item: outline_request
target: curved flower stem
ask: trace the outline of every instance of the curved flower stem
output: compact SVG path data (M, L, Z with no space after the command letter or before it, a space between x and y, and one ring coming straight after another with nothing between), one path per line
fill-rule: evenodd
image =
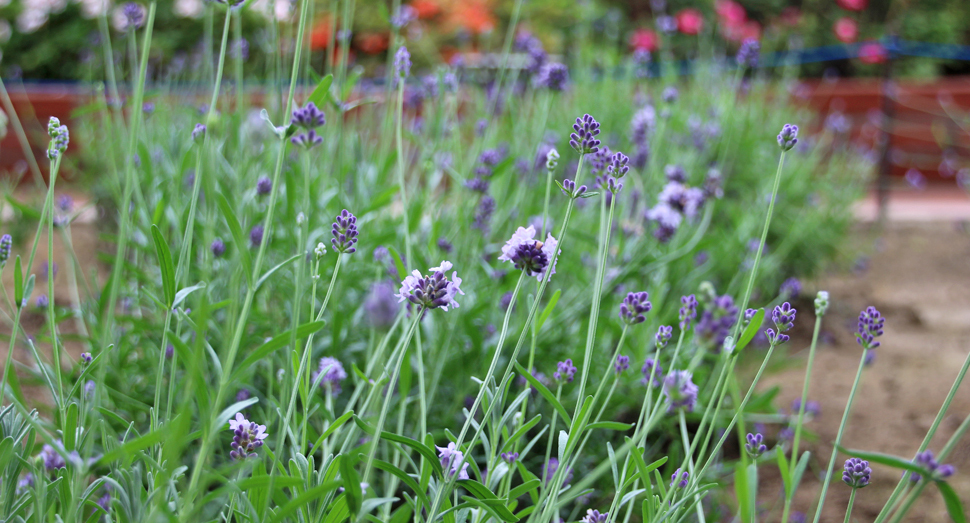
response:
M860 360L858 368L843 414L826 471L814 519L814 523L819 522L825 501L828 487L830 483L836 460L844 431L858 387L865 364L866 355L870 349L865 349Z
M405 253L406 259L404 264L406 270L408 264L415 265L415 261L412 256L412 244L410 232L409 213L409 208L406 190L404 149L403 142L403 111L404 83L403 79L398 79L395 138L397 162L397 172L402 205L402 215L404 227ZM402 278L407 275L401 275Z
M823 315L817 315L816 318L810 350L806 367L806 372L805 377L793 442L789 470L793 470L795 464L799 459L798 455L800 439L809 389L815 354ZM786 496L781 521L787 521L793 496Z
M854 503L855 498L857 489L852 487L851 491L850 496L848 503L844 520L844 523L849 523L852 510Z

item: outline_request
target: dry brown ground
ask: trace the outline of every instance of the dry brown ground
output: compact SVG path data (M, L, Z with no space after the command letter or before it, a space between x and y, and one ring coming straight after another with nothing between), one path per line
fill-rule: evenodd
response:
M867 271L827 276L812 284L809 291L829 290L832 304L822 329L830 334L830 342L819 347L811 380L810 399L820 402L822 414L808 426L818 434L818 440L807 443L816 458L816 471L823 469L830 455L845 404L862 351L852 335L859 310L874 304L886 318L885 333L874 364L865 370L843 439L843 446L911 457L925 436L970 349L970 237L964 228L951 223L890 224L878 241ZM873 521L895 486L900 472L881 466L873 466L872 485L857 494L853 521ZM808 350L800 350L792 356L800 363L763 379L763 387L781 386L780 404L787 405L801 393ZM970 383L963 383L929 448L938 452L970 412ZM951 484L970 510L970 436L966 436L947 460L958 468ZM912 522L949 522L941 496L932 487L923 495L905 521ZM839 480L840 473L830 487L822 521L842 522L850 490ZM794 509L804 512L813 507L821 485L816 476L809 471L795 499ZM758 498L772 504L781 488L777 475L764 470L768 480ZM804 326L815 322L810 303L804 302L797 318ZM811 335L803 332L792 340L794 349L808 347ZM870 233L861 229L855 233L860 242L869 241ZM845 456L839 458L835 465L840 469Z

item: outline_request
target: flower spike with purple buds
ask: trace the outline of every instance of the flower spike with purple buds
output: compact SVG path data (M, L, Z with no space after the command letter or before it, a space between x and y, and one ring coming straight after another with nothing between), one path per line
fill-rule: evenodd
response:
M760 47L758 40L751 38L744 40L736 56L736 61L739 67L752 68L757 68L759 63Z
M509 465L514 464L518 460L519 456L519 452L505 452L500 455L501 459Z
M261 245L264 235L264 228L262 224L257 224L251 229L250 234L250 242L253 247L257 247Z
M672 326L667 326L661 325L658 330L655 336L656 346L658 350L665 348L672 337Z
M844 464L844 469L842 477L842 481L854 489L863 488L869 485L871 472L868 461L853 457L846 460Z
M767 447L764 443L764 436L760 433L755 434L749 433L746 436L745 450L749 456L755 459L761 456L763 453L767 451Z
M87 365L93 362L93 357L91 353L87 352L83 352L80 356L81 363L84 365Z
M348 376L341 363L336 359L332 357L324 357L320 359L318 370L314 372L312 378L314 384L319 384L320 387L325 389L329 387L332 395L336 396L342 391L340 382L348 377Z
M607 167L607 173L616 178L620 179L628 173L630 169L629 165L630 158L621 152L617 152L613 154Z
M298 127L308 130L315 129L326 124L326 119L325 114L312 102L308 102L304 107L293 109L291 117L291 124Z
M797 125L789 124L785 124L777 137L778 143L783 152L789 151L796 145L798 141L797 137L799 129Z
M600 512L594 509L588 509L586 516L582 517L581 523L604 523L607 521L609 513L607 512L600 513Z
M858 343L866 350L878 348L881 344L875 338L881 336L883 333L885 319L881 315L879 311L872 306L870 306L860 313L856 335Z
M207 130L207 126L201 123L197 123L192 131L191 136L194 142L201 143L205 136Z
M502 248L502 254L497 260L512 262L516 268L522 270L529 276L535 276L541 282L547 272L551 275L556 273L555 267L557 258L559 254L558 242L551 234L547 234L546 240L542 242L535 239L536 233L535 227L531 225L527 228L519 227L513 235Z
M796 309L792 308L788 302L784 302L783 304L774 308L772 312L772 320L773 322L780 332L786 332L792 328L796 313Z
M565 361L561 361L557 363L557 369L553 375L554 379L562 383L573 382L574 376L578 369L574 366L572 360L567 358Z
M450 442L446 447L435 447L439 452L439 457L441 461L441 465L447 472L449 476L454 476L457 474L458 479L470 479L467 471L468 463L464 461L464 453L458 450L454 442ZM459 471L459 464L462 465Z
M629 293L621 304L619 314L620 318L625 324L630 325L641 323L645 321L645 314L651 310L652 306L647 292Z
M567 196L573 199L587 197L587 185L581 185L577 187L575 182L567 178L562 181L561 188L562 192Z
M128 2L123 6L122 11L125 21L125 31L130 31L140 28L144 23L144 8L141 6L133 2Z
M682 306L679 310L679 323L681 330L689 330L692 320L696 318L698 302L693 294L687 296L683 296L681 299Z
M535 86L548 89L551 91L560 92L564 91L569 81L568 67L562 63L550 62L541 66L533 81Z
M351 213L345 209L336 217L332 227L332 233L333 237L331 241L334 250L340 253L345 253L350 254L356 252L354 245L358 242L357 238L358 234L356 224L357 218Z
M412 64L410 54L405 46L402 45L395 53L394 64L394 70L395 86L410 75L410 71Z
M10 256L12 245L12 236L9 234L5 234L0 237L0 268L4 267Z
M742 319L742 327L746 327L751 321L757 313L759 309L752 309L748 308L745 312Z
M689 471L682 471L679 467L672 476L670 486L672 489L675 485L682 489L687 487L689 483Z
M224 241L220 238L215 238L212 242L210 246L211 251L214 257L218 258L223 256L225 252L226 248Z
M654 387L660 386L663 381L663 370L658 361L648 357L641 369L643 376L641 383L644 385L650 385Z
M928 470L934 479L943 479L952 476L955 472L955 468L951 465L947 464L941 465L936 460L932 451L927 450L916 455L913 461L916 465L920 466ZM914 482L920 481L923 477L919 474L914 472L910 475L910 480Z
M262 176L257 180L256 189L256 193L260 196L264 196L270 193L272 189L272 182L270 178L266 176Z
M452 280L448 279L446 272L453 267L452 262L442 261L440 266L429 269L431 275L427 276L422 275L419 271L415 270L403 280L398 294L399 302L408 301L425 309L441 308L445 312L449 307L456 308L460 305L454 300L458 294L465 295L460 286L462 280L457 275L456 271L452 272Z
M268 437L265 425L259 425L246 419L242 413L237 413L234 420L229 420L229 427L234 433L233 440L230 445L232 449L229 454L233 460L240 460L257 457L256 450L263 445L263 440Z
M570 146L575 150L582 155L594 153L599 151L600 140L595 138L600 132L600 125L590 114L586 114L582 117L578 117L573 127L575 132L570 135Z
M685 370L671 372L665 377L662 391L669 401L668 412L672 412L681 408L685 408L688 412L692 412L696 404L699 390L696 384L692 383L692 372Z
M65 152L69 143L69 131L66 125L61 125L59 119L51 116L48 126L48 134L51 139L47 154L49 159L53 161Z
M615 373L619 374L623 372L629 368L630 364L629 365L630 357L623 355L618 355L614 364Z

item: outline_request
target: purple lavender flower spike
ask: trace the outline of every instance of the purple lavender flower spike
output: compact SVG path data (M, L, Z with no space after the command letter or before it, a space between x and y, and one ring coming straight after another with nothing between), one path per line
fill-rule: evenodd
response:
M5 234L0 237L0 267L3 267L9 259L11 251L12 245L12 236L9 234Z
M615 373L619 374L630 368L630 357L623 355L618 355L614 364Z
M629 172L630 168L629 166L630 158L621 152L615 152L610 158L610 162L607 168L607 173L617 179L621 179Z
M529 276L535 276L541 282L547 273L551 276L556 273L555 267L559 253L558 242L551 234L547 234L546 240L542 242L535 239L536 233L535 227L531 225L527 228L519 227L513 235L502 248L502 254L497 260L512 262L517 269L523 270Z
M490 230L490 220L496 208L496 201L490 196L486 195L481 198L477 207L472 227L481 231L484 237L488 237Z
M868 461L853 457L846 460L844 464L844 469L842 477L842 481L854 489L863 488L869 485L871 472Z
M581 185L577 187L575 182L567 178L562 183L562 190L565 195L571 198L575 199L583 196L587 191L587 185Z
M651 310L652 306L647 292L629 293L621 304L619 314L621 320L627 325L634 325L645 321L645 314Z
M679 323L681 330L688 330L690 327L691 321L696 318L698 302L693 294L687 296L683 296L681 299L682 306L679 310Z
M858 343L866 350L874 349L880 347L880 343L874 339L883 334L885 320L874 306L870 306L860 313L856 335Z
M265 176L261 176L257 181L256 188L257 195L262 196L268 195L272 189L272 182L269 177Z
M339 395L342 390L341 385L342 380L346 379L348 375L339 361L332 357L324 357L320 359L318 368L312 375L313 383L318 384L324 391L328 388L334 396Z
M464 455L461 451L457 450L456 446L454 442L450 442L446 447L435 447L439 452L439 456L442 466L451 477L457 475L458 479L470 479L467 472L468 462L462 463L464 460Z
M913 462L918 465L928 470L931 474L933 479L943 479L951 476L955 473L955 469L952 465L946 464L941 465L935 458L933 451L927 450L917 454ZM911 481L916 482L922 479L922 475L913 472L910 477Z
M49 300L46 294L40 294L36 299L35 304L38 309L43 309L47 308L49 304Z
M807 401L805 405L805 409L804 411L806 415L812 418L818 417L820 414L820 404L816 401ZM791 405L792 413L796 415L801 411L801 398L796 398Z
M789 151L797 144L798 140L797 138L799 129L797 125L789 124L785 124L782 129L777 138L778 143L783 152Z
M264 228L262 224L257 224L251 229L250 234L250 242L253 247L257 247L261 245L264 235Z
M757 68L759 63L760 51L760 43L755 39L750 38L744 40L736 56L736 61L738 66L748 68Z
M764 436L760 433L755 434L749 433L746 436L745 450L748 454L750 456L755 459L761 456L767 450L767 446L764 443Z
M787 342L790 339L788 335L781 333L776 333L774 329L768 328L765 332L766 337L771 345L780 345Z
M599 150L600 140L595 138L600 132L600 125L590 114L586 114L582 117L578 117L573 127L574 132L570 136L570 146L575 150L582 155L595 153Z
M683 220L683 215L665 202L661 202L649 209L644 213L647 220L655 223L657 227L653 233L658 240L665 243L671 239L676 232Z
M325 114L312 102L308 102L304 107L293 109L291 117L291 124L295 126L308 130L315 129L326 124Z
M506 452L501 454L501 458L510 466L518 460L519 456L519 452Z
M59 453L55 447L49 444L44 444L39 455L47 472L53 472L59 469L66 468L67 464L63 456ZM56 445L63 450L63 445L60 439L54 441Z
M83 390L84 397L87 399L92 399L96 388L96 383L92 380L88 380L85 384Z
M133 2L128 2L123 6L122 11L125 21L125 30L128 31L134 30L140 28L144 22L144 12L142 7Z
M668 181L684 184L687 180L687 174L682 166L675 164L671 164L664 167L665 175Z
M670 86L665 88L663 92L661 97L664 102L668 104L672 104L676 102L679 97L679 93L675 86Z
M318 134L313 128L303 133L297 134L291 137L291 143L306 149L310 149L323 143L323 137Z
M662 391L669 401L668 412L672 412L678 409L683 408L689 412L693 411L697 401L697 397L699 390L697 386L692 381L692 373L685 370L672 371L665 377Z
M197 143L201 143L205 135L207 130L207 126L201 123L197 123L192 131L191 136L193 140Z
M672 476L670 486L672 489L676 485L677 487L682 489L687 487L689 483L689 471L682 471L679 467Z
M378 328L386 328L392 325L401 307L394 298L395 287L390 281L378 281L371 285L365 300L363 306L368 323L372 326Z
M588 509L586 516L582 517L581 523L604 523L607 521L609 513L607 512L600 513L598 510Z
M796 309L792 308L788 302L784 302L783 304L774 308L772 312L772 321L778 329L779 333L786 332L792 328L796 313Z
M538 87L549 89L550 91L561 92L565 90L569 80L568 67L562 63L552 62L543 64L539 69L538 73L534 78L534 85Z
M233 460L240 460L257 457L256 450L263 445L263 440L268 437L265 425L258 425L254 422L249 421L242 413L237 413L234 420L229 420L229 427L234 433L233 440L229 447L231 447L230 456Z
M822 316L826 313L829 306L829 293L826 291L819 291L816 298L814 302L816 316Z
M560 465L559 459L551 457L547 463L543 466L542 473L542 479L545 484L548 484L553 478ZM571 468L565 470L564 479L562 483L564 487L569 485L573 476L573 472Z
M210 249L214 257L218 258L223 256L224 252L225 254L226 247L222 239L216 237L210 245Z
M426 276L415 270L403 280L398 294L399 302L408 301L425 309L441 308L445 312L451 307L456 309L459 305L455 299L458 294L465 295L460 286L462 279L458 277L456 271L452 272L451 281L445 273L453 267L452 262L442 261L440 266L429 269L430 275Z
M655 336L656 346L658 350L665 348L672 337L672 326L667 326L661 325L658 330Z
M643 376L641 380L641 384L649 386L657 387L661 385L663 381L663 370L659 363L651 358L647 358L641 369Z
M779 293L784 297L790 299L797 299L800 295L802 291L802 283L796 278L792 277L785 280L780 287Z
M757 314L758 310L748 308L745 312L743 316L742 325L746 327L754 317Z
M356 224L357 218L351 213L345 209L336 217L332 227L332 237L331 242L335 251L350 254L356 252L354 245L358 242L357 238L358 234Z
M400 46L395 54L394 63L394 70L395 84L397 84L405 79L410 75L410 71L412 64L410 54L405 46Z
M557 369L553 375L554 379L562 383L568 383L573 381L574 376L578 369L573 364L572 360L567 358L565 361L561 361L557 363Z
M403 28L417 19L417 10L413 7L409 5L401 5L398 10L397 13L390 17L390 23L394 28L399 29Z

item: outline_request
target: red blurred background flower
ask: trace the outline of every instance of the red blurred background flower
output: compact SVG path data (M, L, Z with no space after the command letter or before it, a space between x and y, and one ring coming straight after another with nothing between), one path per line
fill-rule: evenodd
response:
M735 26L741 26L747 19L747 15L743 6L733 0L716 0L715 5L715 11L720 19L720 23L724 25Z
M868 0L836 0L837 5L845 10L858 12L865 10L868 4Z
M440 14L442 10L440 5L435 0L414 0L409 4L415 11L418 18L424 20L430 19Z
M633 50L645 50L651 52L655 52L659 47L659 36L653 31L648 29L640 28L633 32L629 39L629 44Z
M833 31L837 39L844 43L851 43L855 42L858 36L858 26L854 19L843 17L835 21L833 25Z
M364 54L378 54L387 50L389 43L389 36L385 33L361 33L356 39L357 46Z
M703 29L703 17L699 10L691 8L687 8L676 13L675 18L677 23L677 27L680 32L687 35L696 35Z
M333 26L331 17L327 16L320 19L312 28L310 36L310 46L312 50L326 49L330 42Z

